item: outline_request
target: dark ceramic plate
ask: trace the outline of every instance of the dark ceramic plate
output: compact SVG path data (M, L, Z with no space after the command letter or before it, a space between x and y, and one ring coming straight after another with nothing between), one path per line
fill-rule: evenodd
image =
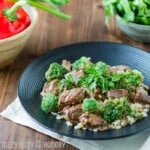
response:
M150 54L140 50L140 49L126 45L122 44L106 42L90 42L86 43L79 43L61 47L54 50L46 53L37 59L30 65L27 68L22 75L19 82L18 87L18 94L22 105L29 115L38 123L42 126L50 130L69 137L84 139L91 140L110 139L124 137L132 135L142 131L150 127L150 114L145 118L140 120L133 124L118 130L114 130L99 132L95 132L86 130L75 130L74 127L70 127L66 125L65 120L58 120L52 115L46 114L41 110L40 106L41 102L41 98L40 93L44 84L45 80L44 75L49 66L50 63L54 62L58 62L60 63L63 59L67 59L72 61L72 62L79 58L79 57L84 56L91 57L93 62L103 61L111 65L116 65L123 64L139 70L144 74L145 80L144 82L148 85L150 85Z

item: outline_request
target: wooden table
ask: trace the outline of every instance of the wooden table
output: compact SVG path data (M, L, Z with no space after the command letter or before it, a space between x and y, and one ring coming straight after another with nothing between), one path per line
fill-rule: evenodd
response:
M63 10L72 15L72 20L68 21L65 21L55 17L53 17L46 13L39 10L39 21L31 37L25 46L23 50L20 55L16 58L15 62L9 67L5 69L0 71L0 111L4 110L17 96L17 83L20 76L24 69L36 58L41 55L45 52L57 47L68 44L84 41L111 41L115 42L126 43L146 50L150 52L150 44L146 44L140 43L134 41L130 38L126 36L119 30L114 21L111 22L109 28L106 27L104 23L104 11L99 2L99 0L74 0ZM28 149L38 149L43 150L37 146L37 142L52 144L50 150L58 149L71 150L77 150L70 145L66 144L63 146L56 147L54 144L59 141L52 138L39 133L33 130L16 124L1 117L0 118L0 145L5 144L11 147L11 142L16 142L14 150L20 150L21 148L18 143L25 143L30 141L36 146ZM44 149L49 149L45 147Z

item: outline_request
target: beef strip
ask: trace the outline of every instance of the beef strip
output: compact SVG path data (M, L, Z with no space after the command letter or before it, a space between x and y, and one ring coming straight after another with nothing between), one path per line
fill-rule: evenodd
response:
M110 98L115 98L128 97L128 91L125 89L112 89L107 92L107 97Z
M78 123L79 122L79 118L82 114L82 106L83 105L79 104L71 107L66 107L63 109L63 113L65 116L65 118L74 124Z
M124 72L130 69L128 66L122 65L116 65L118 66L114 66L110 67L110 71L111 73L115 73L119 71L122 72Z
M62 66L64 67L69 71L71 71L71 62L67 60L62 60Z
M57 79L56 79L52 80L52 81L48 83L48 82L44 84L43 91L41 92L45 94L52 93L56 95L58 95L59 91L58 84L59 80Z
M60 94L58 103L59 107L60 110L66 106L69 105L73 105L81 103L82 101L85 97L85 90L81 88L73 88L75 89L67 90L65 91Z
M80 77L84 76L84 74L83 70L74 70L68 73L68 74L72 75L74 81L78 81L80 78ZM67 74L66 73L66 75L67 75Z
M91 127L92 128L97 127L101 127L105 125L106 123L106 121L100 116L102 115L91 114L87 114L86 113L82 114L79 118L80 123L81 123L86 127Z
M137 88L134 98L134 102L137 102L145 104L150 104L150 96L149 96L147 91L143 88L141 87L142 88Z

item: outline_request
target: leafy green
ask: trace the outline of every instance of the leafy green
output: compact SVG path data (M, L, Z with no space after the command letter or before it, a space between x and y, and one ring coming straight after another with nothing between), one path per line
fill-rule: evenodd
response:
M46 72L45 75L45 79L46 77L47 81L51 81L52 79L59 78L63 78L64 74L68 72L66 68L61 65L57 63L52 63L49 68Z
M45 96L44 96L41 103L41 109L46 113L54 112L57 111L58 107L58 97L53 94L49 94Z
M110 88L114 88L119 89L119 88L130 89L133 87L137 87L141 85L144 79L142 73L137 70L131 70L131 69L124 72L117 72L113 74L110 73L110 66L103 62L99 62L97 63L90 66L89 65L87 69L85 69L85 75L80 78L78 82L78 86L81 86L91 91L92 91L97 88L100 88L102 92L102 93L106 93Z
M106 78L102 76L93 74L90 74L86 75L80 78L79 83L78 81L78 85L88 89L91 91L92 91L97 88L100 88L101 89L103 93L107 92L107 91L109 88L110 87L113 85L113 83ZM112 83L112 85L110 84Z
M131 110L130 104L126 98L117 98L115 99L111 99L107 101L107 102L103 104L102 109L102 111L101 111L104 118L107 122L112 122L116 120L120 119L125 116L129 114L130 114Z
M90 58L86 57L82 56L84 57L82 57L74 62L72 65L72 69L75 70L83 69L84 70L88 69L92 64L90 60Z
M93 98L88 98L84 99L84 100L82 104L82 108L83 112L94 113L95 112L96 113L100 112L100 103L96 100Z
M110 77L110 73L109 69L110 70L108 65L103 62L99 62L97 63L92 65L88 68L86 69L88 70L85 70L86 75L85 75L79 79L78 85L88 89L91 91L92 91L97 88L100 88L102 91L102 93L108 92L106 91L110 88L108 87L112 87L115 85L111 82Z
M115 15L119 15L124 21L129 22L138 23L136 24L150 25L150 1L148 0L104 0L102 1L105 8L106 23L108 23L109 20L111 16Z

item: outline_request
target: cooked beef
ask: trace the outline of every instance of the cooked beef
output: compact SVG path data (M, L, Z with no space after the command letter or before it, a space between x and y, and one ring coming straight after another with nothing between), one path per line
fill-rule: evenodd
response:
M79 122L79 118L82 114L82 106L83 105L79 104L71 107L65 107L63 110L63 114L64 114L66 119L73 123L78 123Z
M147 91L143 88L138 88L136 91L134 98L134 102L137 102L145 104L150 104L150 96L149 96Z
M78 81L80 77L84 76L84 74L83 70L74 70L68 73L68 74L72 75L72 76L74 80L74 81Z
M68 105L72 105L81 103L82 101L85 97L85 90L81 88L73 88L75 89L67 90L65 91L60 94L58 103L60 110L66 106Z
M112 89L107 92L107 97L110 98L115 98L128 97L128 91L125 89Z
M62 60L62 66L64 67L69 71L71 71L71 62L67 60Z
M118 66L114 66L110 67L110 71L111 73L115 73L119 71L122 72L124 72L128 70L129 69L131 69L127 66L123 65L116 65Z
M44 84L43 90L42 93L49 94L47 93L52 93L56 95L58 95L59 92L58 83L59 80L57 79L56 79L52 80L52 81L48 83L48 82Z
M82 114L79 118L80 124L81 122L84 126L93 128L96 127L101 127L105 125L106 123L106 121L100 116L102 115L91 114L87 114L86 113Z

